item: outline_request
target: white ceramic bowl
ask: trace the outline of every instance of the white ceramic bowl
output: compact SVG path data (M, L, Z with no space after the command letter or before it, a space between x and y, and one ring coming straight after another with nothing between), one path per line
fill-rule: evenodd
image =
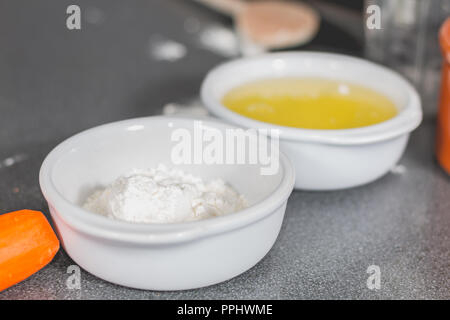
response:
M387 68L364 60L344 55L310 52L286 52L269 54L256 57L239 59L222 64L209 72L202 85L201 94L203 102L210 112L218 117L247 128L272 128L280 130L280 142L281 148L293 162L296 173L295 188L309 190L329 190L353 187L370 182L384 175L400 158L408 141L409 133L420 124L422 117L420 98L414 88L400 76ZM251 119L234 112L222 105L221 101L224 94L233 88L249 81L277 77L317 77L347 81L371 88L392 99L399 111L398 116L378 124L354 129L332 130L313 130L279 126Z
M249 200L250 207L234 214L193 222L170 224L136 224L111 219L84 210L81 206L87 196L95 187L107 185L119 176L135 168L150 168L162 163L172 168L171 153L172 146L171 135L174 128L193 130L194 120L168 117L149 117L122 121L101 126L85 131L70 138L58 145L46 158L41 167L40 176L41 189L48 203L51 215L64 248L73 260L87 271L107 281L135 288L159 290L175 290L201 287L227 280L251 268L269 251L277 237L284 216L287 200L293 188L295 178L292 166L285 156L281 154L279 171L273 176L260 176L260 165L184 165L178 167L187 172L209 179L221 177ZM222 130L233 126L214 120L203 120L204 124Z

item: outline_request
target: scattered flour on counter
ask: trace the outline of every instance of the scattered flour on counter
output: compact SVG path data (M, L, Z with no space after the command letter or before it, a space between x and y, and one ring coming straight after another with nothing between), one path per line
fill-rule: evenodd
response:
M0 160L0 168L5 167L10 167L14 165L27 159L28 156L25 154L17 154L10 157Z
M169 103L163 106L162 114L166 115L172 115L192 117L197 117L208 116L208 111L198 99L192 99L182 103Z
M173 40L168 39L158 35L151 37L148 47L148 52L150 57L158 61L163 61L174 62L183 58L187 53L187 48L182 44Z
M247 207L246 199L220 179L205 182L200 178L176 169L168 169L162 165L157 166L159 167L146 170L134 170L130 173L117 179L105 189L94 192L86 201L84 205L85 209L108 217L138 223L172 223L198 220L232 213Z
M229 58L238 56L240 52L239 41L237 36L235 32L228 28L218 25L208 25L200 32L199 39L200 46L206 49L215 53Z
M394 166L390 169L390 172L394 174L402 175L406 173L406 167L404 165L398 164Z

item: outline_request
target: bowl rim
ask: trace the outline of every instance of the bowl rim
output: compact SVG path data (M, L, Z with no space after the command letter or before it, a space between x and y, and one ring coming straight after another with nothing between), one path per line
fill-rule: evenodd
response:
M312 51L302 52L287 52L262 54L257 57L246 57L236 59L220 64L208 72L201 85L200 93L202 102L212 114L222 119L247 128L257 128L274 129L279 131L281 139L306 142L313 142L340 145L354 145L372 143L387 140L412 131L420 125L422 118L421 100L417 92L409 82L397 73L385 67L367 60L347 55ZM238 65L242 66L250 62L253 63L257 62L262 64L279 60L291 61L296 59L301 60L310 58L330 61L332 60L350 64L358 65L380 71L393 78L403 90L407 99L405 106L396 116L380 123L362 127L346 129L305 129L278 125L253 119L239 114L225 107L212 93L212 87L217 80L223 77L223 72ZM268 79L267 75L260 79Z
M268 197L240 211L226 215L195 221L162 224L136 223L109 218L86 210L68 200L59 192L52 179L53 169L63 155L70 151L79 141L87 136L94 136L98 131L113 130L118 130L139 125L150 125L155 121L164 121L191 122L197 120L205 121L210 125L218 124L224 126L238 128L237 126L212 118L203 118L199 119L170 116L150 116L117 121L101 125L85 130L66 139L57 145L46 157L41 166L39 174L39 180L41 191L47 202L54 220L52 209L56 210L60 219L69 226L89 236L116 241L146 245L153 244L166 244L190 241L212 235L234 230L243 227L266 217L284 204L293 190L295 181L295 172L291 162L280 150L279 155L279 168L282 172L281 180Z

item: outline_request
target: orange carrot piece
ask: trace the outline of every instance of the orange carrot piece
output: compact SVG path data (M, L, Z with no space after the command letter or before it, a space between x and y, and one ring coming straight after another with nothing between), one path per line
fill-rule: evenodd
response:
M48 264L53 258L59 249L59 241L50 225L42 212L30 210L21 210L0 215L0 291L5 289L27 278Z

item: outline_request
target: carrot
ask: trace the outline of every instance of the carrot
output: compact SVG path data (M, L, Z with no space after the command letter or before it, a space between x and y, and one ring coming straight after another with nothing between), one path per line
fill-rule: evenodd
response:
M5 289L27 278L45 266L52 260L59 248L59 241L42 212L30 210L21 210L0 215L0 291Z

